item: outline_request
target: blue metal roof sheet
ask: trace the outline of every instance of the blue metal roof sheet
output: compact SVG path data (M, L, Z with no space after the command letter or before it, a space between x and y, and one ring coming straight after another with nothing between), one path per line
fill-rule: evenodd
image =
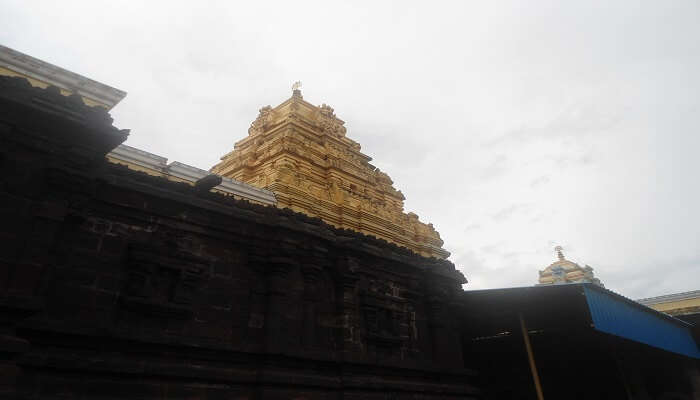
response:
M596 330L621 337L694 358L700 358L700 350L693 337L688 325L650 309L614 294L606 290L589 285L584 285L584 290L593 323Z

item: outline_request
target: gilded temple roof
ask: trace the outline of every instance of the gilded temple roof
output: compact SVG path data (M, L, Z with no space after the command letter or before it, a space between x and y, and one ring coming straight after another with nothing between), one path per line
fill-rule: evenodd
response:
M557 254L557 260L552 263L543 270L539 271L539 285L551 284L578 283L588 282L597 284L603 286L599 279L594 277L593 268L587 265L583 267L576 263L565 258L562 246L556 246L555 251Z
M450 254L441 247L443 243L433 226L420 221L417 214L404 212L404 194L395 188L389 175L371 164L371 157L361 152L361 144L347 137L345 122L336 115L334 109L326 104L316 106L304 100L300 90L296 89L291 97L275 107L263 106L248 130L248 136L234 144L234 150L223 156L220 162L210 170L214 173L273 191L278 199L277 205L320 218L326 222L337 227L350 229L380 238L410 249L421 255L445 258Z

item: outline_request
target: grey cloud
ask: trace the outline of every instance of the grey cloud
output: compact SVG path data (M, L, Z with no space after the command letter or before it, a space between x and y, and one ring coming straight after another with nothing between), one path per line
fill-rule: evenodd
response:
M498 154L498 155L487 161L487 165L481 167L479 171L479 177L483 180L488 180L496 178L503 175L509 171L510 167L510 161L508 157L504 154Z
M560 112L551 119L534 126L519 126L486 143L490 147L506 145L518 146L525 142L554 141L581 141L592 135L599 135L615 127L624 118L617 110L608 110L597 104L578 104L571 106Z
M561 169L568 168L572 166L588 166L594 163L595 157L593 151L586 151L582 153L576 153L576 152L545 155L541 158L547 161L557 169Z
M530 204L520 203L512 204L506 207L501 209L495 213L490 216L495 221L501 222L502 221L507 220L518 214L526 214L530 212L532 206Z
M467 225L463 228L464 232L466 232L478 230L481 228L481 224L477 223L472 223Z
M603 282L609 288L634 299L657 296L674 292L696 290L700 285L700 253L696 257L679 259L671 261L664 260L656 262L648 261L633 265L613 265L593 266L596 274ZM654 279L648 279L651 275Z
M530 187L534 188L540 186L548 184L551 180L549 176L545 175L543 175L533 179L530 183Z

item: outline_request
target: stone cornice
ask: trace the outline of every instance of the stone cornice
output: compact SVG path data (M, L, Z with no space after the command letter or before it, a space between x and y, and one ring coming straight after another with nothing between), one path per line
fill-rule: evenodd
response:
M111 151L108 155L110 157L147 168L163 172L167 167L167 158L163 157L129 146L122 144Z
M694 291L684 292L665 295L640 299L636 300L638 303L649 306L652 305L667 303L700 298L700 290L696 290Z
M109 109L113 108L120 101L126 96L126 92L101 83L49 63L30 56L4 46L0 45L0 66L1 66L26 76L69 91L103 104Z
M174 177L187 182L192 183L210 174L210 172L182 163L174 161L167 165L167 158L163 157L126 145L120 145L109 153L108 157L117 161L123 161L126 165L135 164L159 172L166 176ZM258 188L248 184L228 178L222 176L222 183L214 187L213 189L221 192L238 196L265 204L271 205L276 203L276 199L273 193L267 190Z
M108 152L126 140L130 131L126 129L118 129L112 125L113 119L103 107L88 107L77 93L67 96L62 95L58 87L50 86L45 89L32 86L26 78L0 76L0 115L5 123L11 126L20 126L25 130L34 134L14 135L11 140L26 142L28 146L39 148L52 152L52 157L66 160L77 167L86 168L89 164L103 160Z

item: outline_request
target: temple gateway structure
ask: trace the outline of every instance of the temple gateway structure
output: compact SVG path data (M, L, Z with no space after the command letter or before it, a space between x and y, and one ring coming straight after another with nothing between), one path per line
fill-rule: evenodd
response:
M379 238L409 249L420 255L445 259L451 254L440 246L444 243L432 225L421 222L417 214L404 212L403 205L404 195L394 187L391 178L370 163L371 158L360 151L360 144L347 137L344 121L337 117L333 108L325 104L316 106L304 100L300 90L294 89L293 96L276 107L264 106L248 131L248 136L235 144L234 150L222 157L220 162L210 172L275 192L278 207L287 208L318 218L336 227L349 229Z

